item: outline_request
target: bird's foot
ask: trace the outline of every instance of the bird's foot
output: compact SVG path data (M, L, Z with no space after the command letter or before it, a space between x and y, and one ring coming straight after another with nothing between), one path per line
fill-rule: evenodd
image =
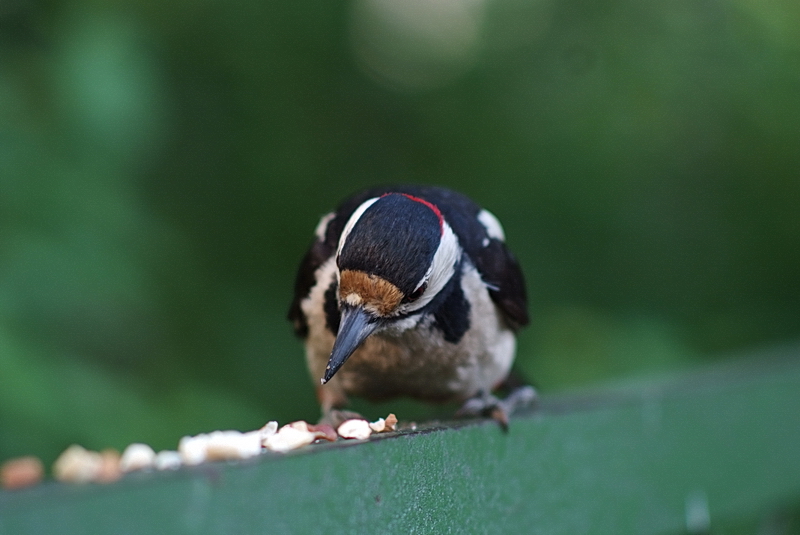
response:
M455 416L461 418L476 417L490 417L499 423L504 432L508 430L509 417L518 409L528 406L535 402L537 395L536 390L531 386L526 385L518 387L511 391L505 399L500 399L488 392L482 392L467 400L457 412Z

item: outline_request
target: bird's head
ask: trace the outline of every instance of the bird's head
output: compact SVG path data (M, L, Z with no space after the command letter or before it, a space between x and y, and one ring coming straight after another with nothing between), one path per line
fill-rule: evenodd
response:
M336 256L338 283L338 300L341 317L340 325L324 377L323 384L331 378L358 347L374 332L392 327L410 327L416 325L423 311L445 287L453 275L461 254L457 238L437 207L426 200L400 193L389 193L367 200L358 207L348 221L340 238Z

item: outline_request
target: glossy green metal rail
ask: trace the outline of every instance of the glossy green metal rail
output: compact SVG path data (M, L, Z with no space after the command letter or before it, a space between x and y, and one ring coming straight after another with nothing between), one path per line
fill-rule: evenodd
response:
M463 533L632 534L705 532L709 526L755 517L776 507L800 504L800 358L743 360L715 369L578 396L545 399L538 411L513 419L510 433L504 435L495 424L482 422L390 436L351 446L313 446L290 455L267 454L252 462L212 464L171 473L133 474L112 485L71 486L52 483L25 491L0 493L0 535L104 533L112 534L361 533Z

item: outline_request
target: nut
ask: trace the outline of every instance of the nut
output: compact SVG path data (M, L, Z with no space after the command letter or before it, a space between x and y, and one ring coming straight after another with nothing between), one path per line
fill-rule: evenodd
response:
M5 489L12 490L32 486L37 484L43 479L44 473L44 467L42 461L34 456L26 456L7 460L0 468L0 486Z
M103 462L101 456L98 452L89 451L78 445L72 445L58 457L53 466L53 472L55 479L65 482L80 483L84 483L96 480L101 471Z
M245 459L259 455L261 452L261 435L260 431L255 431L244 433L237 431L215 431L210 434L206 447L206 460L226 460Z
M182 458L179 452L172 450L162 450L157 453L154 462L154 467L158 470L177 470L182 464Z
M308 431L314 433L317 439L320 439L334 442L339 438L336 431L331 425L325 424L319 424L317 425L308 425Z
M397 427L398 420L394 413L390 413L385 420L385 432L396 431Z
M262 447L265 441L271 436L277 433L278 427L278 421L270 421L262 427L259 431L261 439Z
M349 439L357 439L362 440L366 439L371 435L372 431L368 422L362 419L351 419L344 422L338 427L337 432L342 438Z
M269 450L282 453L296 449L312 443L317 437L317 435L307 430L305 431L295 428L290 425L285 425L277 433L269 437L264 443L265 447Z
M394 414L390 414L385 418L380 418L375 422L370 423L369 425L373 432L377 433L390 432L396 430L397 419Z
M140 443L133 443L126 447L119 462L119 467L121 471L125 473L142 469L153 468L156 455L153 449L148 445Z
M117 480L122 476L121 463L121 458L119 452L113 449L107 449L100 452L100 456L101 462L100 469L94 481L101 483L109 483Z
M179 453L184 464L189 465L197 465L205 462L207 454L207 446L209 438L208 434L201 434L196 436L185 436L180 439L178 449Z

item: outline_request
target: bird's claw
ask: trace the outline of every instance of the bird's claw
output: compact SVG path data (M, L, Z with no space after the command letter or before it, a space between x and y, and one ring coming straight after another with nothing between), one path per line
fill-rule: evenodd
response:
M512 390L505 399L500 399L487 392L482 392L466 401L456 413L456 417L463 418L489 416L499 424L504 431L508 430L509 417L518 409L528 406L535 402L537 395L535 388L525 385Z

